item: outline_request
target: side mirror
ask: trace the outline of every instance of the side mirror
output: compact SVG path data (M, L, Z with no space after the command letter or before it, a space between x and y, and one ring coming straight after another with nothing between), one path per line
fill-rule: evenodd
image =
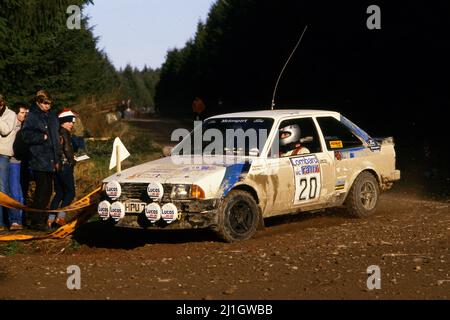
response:
M259 149L257 148L253 148L249 150L249 156L259 156Z
M163 148L163 153L164 157L166 157L171 156L173 149L173 147L171 147L167 146Z
M312 136L308 136L300 139L300 143L310 143L314 141L312 140L314 140Z

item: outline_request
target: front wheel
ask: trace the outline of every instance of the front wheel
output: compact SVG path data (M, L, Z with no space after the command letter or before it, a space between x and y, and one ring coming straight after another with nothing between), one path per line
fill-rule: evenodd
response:
M232 242L246 240L252 237L256 232L260 220L259 217L259 210L256 202L250 194L241 190L233 190L228 194L219 207L218 212L218 225L215 231L225 242Z
M355 217L362 218L366 217L373 214L376 210L379 198L380 192L378 183L375 177L371 173L367 172L363 172L357 177L352 186L350 190L345 203L349 214Z

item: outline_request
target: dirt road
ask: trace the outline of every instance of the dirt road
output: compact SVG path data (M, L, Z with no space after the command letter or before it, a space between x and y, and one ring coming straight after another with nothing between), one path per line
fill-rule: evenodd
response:
M241 243L227 244L218 241L214 235L205 231L150 232L141 230L106 229L93 222L77 230L73 238L60 241L45 241L26 243L12 243L0 247L0 299L252 299L450 299L450 201L424 201L422 196L412 193L413 188L405 189L401 184L383 195L377 213L368 219L349 219L341 209L336 209L266 220L266 227L252 239ZM161 144L167 143L164 137L178 123L162 122L136 124L160 133L154 140ZM381 274L381 289L369 291L367 287L367 268L372 265L379 266ZM81 290L69 290L66 284L68 277L67 268L74 265L79 266L81 273Z
M307 214L268 220L266 228L249 241L231 244L217 242L215 237L207 232L145 232L138 230L121 230L107 231L95 224L87 225L78 231L74 238L82 245L79 249L71 239L60 242L48 241L23 245L20 249L26 253L0 257L0 299L237 299L450 299L450 204L409 199L397 192L383 195L377 215L364 220L350 219L337 209L315 214ZM78 265L81 271L81 290L67 290L67 266ZM372 265L379 265L381 273L381 290L367 290L367 268Z

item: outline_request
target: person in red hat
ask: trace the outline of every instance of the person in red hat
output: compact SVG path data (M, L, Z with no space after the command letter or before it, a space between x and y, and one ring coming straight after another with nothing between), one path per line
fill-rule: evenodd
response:
M76 163L74 150L72 144L71 133L77 116L69 109L65 109L58 114L60 126L59 130L61 151L60 163L61 165L60 170L57 171L54 184L55 190L55 195L50 205L50 209L53 210L67 206L72 202L75 197L74 167ZM52 229L56 223L56 227L66 224L65 218L66 216L65 212L59 212L57 216L54 214L50 214L48 218L47 224L50 229Z

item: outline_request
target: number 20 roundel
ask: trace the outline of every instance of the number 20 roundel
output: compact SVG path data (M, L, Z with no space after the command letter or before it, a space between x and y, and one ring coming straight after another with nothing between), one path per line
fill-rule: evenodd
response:
M313 156L306 156L294 158L290 159L293 167L295 182L295 187L294 204L302 204L312 202L318 200L320 195L321 187L321 178L320 165L319 161L316 156L312 155Z

